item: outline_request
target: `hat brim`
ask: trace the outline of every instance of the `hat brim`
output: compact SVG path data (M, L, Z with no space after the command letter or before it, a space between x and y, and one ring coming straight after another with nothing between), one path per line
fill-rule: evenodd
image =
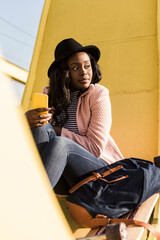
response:
M58 62L66 58L75 53L80 52L85 52L91 54L92 58L93 56L97 63L100 57L100 52L99 48L93 45L90 45L88 46L83 47L77 51L71 53L65 56L63 56L63 58L53 61L48 70L48 77L50 77L50 72L51 74L52 69L56 67L57 63L60 63Z

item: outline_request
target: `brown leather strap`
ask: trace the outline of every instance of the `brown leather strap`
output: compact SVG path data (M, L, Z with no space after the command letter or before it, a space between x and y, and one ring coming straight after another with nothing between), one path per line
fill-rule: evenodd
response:
M117 221L117 219L113 219L111 220L111 224L116 223L122 222L126 224L127 226L132 225L144 227L150 231L157 239L158 240L160 240L160 234L153 226L148 223L143 222L138 220L124 219L118 219L120 221Z
M93 175L90 176L81 181L69 190L69 193L72 193L85 184L90 181L94 181L98 179L101 179L106 176L111 174L116 171L117 171L122 168L124 167L121 165L119 165L115 167L109 170L108 170L103 173L102 174L93 172ZM120 178L109 182L108 180L108 184L109 183L121 180L129 176L125 176L122 178Z
M148 223L137 220L127 219L110 219L105 216L101 215L97 215L95 219L94 217L91 221L95 222L100 226L111 224L116 224L122 222L126 224L127 226L131 225L136 226L144 227L150 231L157 239L158 240L160 240L160 234L153 226Z
M109 175L118 170L122 169L123 167L123 165L119 165L111 169L106 171L103 173L102 172L102 177L108 176Z
M99 179L107 183L112 183L125 179L129 177L128 175L121 177L111 181L106 180L106 179L101 178Z

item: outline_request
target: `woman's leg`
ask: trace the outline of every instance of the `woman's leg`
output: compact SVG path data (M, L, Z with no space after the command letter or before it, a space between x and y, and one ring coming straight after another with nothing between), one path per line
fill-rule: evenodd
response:
M40 127L37 127L31 128L31 131L36 144L39 152L41 155L41 153L43 150L43 149L48 142L55 137L56 137L56 134L53 128L50 123L48 123Z
M33 135L37 144L43 163L48 175L51 182L53 188L61 177L62 173L70 186L71 187L75 185L81 176L89 172L100 168L108 164L102 160L95 157L89 152L82 147L71 140L67 138L61 137L57 137L51 125L46 126L47 124L42 127L35 128L33 134L33 128L32 131Z
M41 154L42 160L50 180L52 185L52 187L54 187L60 178L63 172L63 175L67 181L70 187L74 186L82 175L100 168L106 165L106 163L102 160L98 159L82 147L71 140L63 137L56 137L53 139L46 145Z

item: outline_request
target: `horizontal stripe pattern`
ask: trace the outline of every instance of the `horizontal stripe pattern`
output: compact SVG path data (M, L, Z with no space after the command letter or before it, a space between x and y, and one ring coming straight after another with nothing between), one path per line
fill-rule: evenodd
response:
M67 110L68 112L68 119L67 123L64 124L63 127L77 134L79 133L76 120L76 114L78 101L79 91L74 91L76 92L71 92L70 96L71 98L71 103L68 108ZM66 114L65 111L62 111L61 115L62 117L63 120ZM54 120L53 118L51 123L54 127L56 125ZM60 121L61 117L59 116L57 116L57 120Z
M69 106L67 112L68 110L68 115L69 117L68 122L62 127L66 128L71 131L77 134L79 133L76 120L76 114L78 101L78 97L79 91L74 91L76 92L71 92L71 104Z

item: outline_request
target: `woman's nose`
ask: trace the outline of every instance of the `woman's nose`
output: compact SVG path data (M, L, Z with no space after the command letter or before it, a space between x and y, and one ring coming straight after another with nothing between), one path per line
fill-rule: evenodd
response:
M81 74L84 75L88 72L87 71L83 66L81 69Z

